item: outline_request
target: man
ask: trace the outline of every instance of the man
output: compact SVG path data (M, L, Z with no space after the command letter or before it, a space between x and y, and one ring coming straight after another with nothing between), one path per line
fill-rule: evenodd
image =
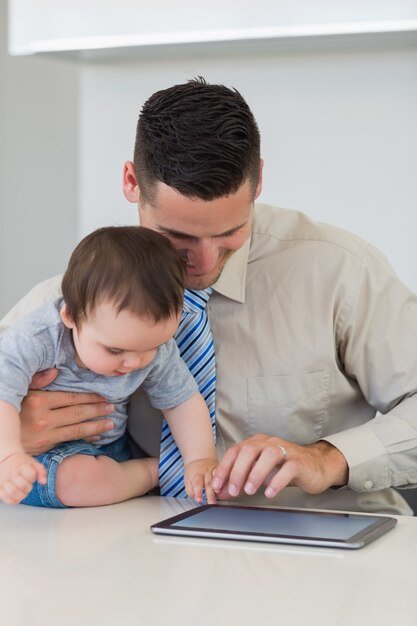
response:
M262 165L258 127L248 106L238 92L197 79L154 94L143 107L138 124L134 161L125 163L123 178L124 195L139 206L140 223L169 237L184 263L188 289L214 288L207 308L215 344L218 383L216 405L218 454L222 460L212 482L220 498L247 497L249 502L403 513L411 511L394 488L417 485L417 298L402 285L380 253L364 242L340 230L314 222L296 212L254 204L262 188ZM111 425L107 421L83 422L106 413L98 397L35 393L29 395L22 410L22 437L28 452L37 452L66 439L97 436ZM22 311L57 293L60 280L52 280L36 288L4 321L9 324ZM154 433L132 424L132 433L146 454L158 454L161 421L154 419ZM139 393L130 407L141 425L151 410ZM55 373L48 372L34 383L39 387Z

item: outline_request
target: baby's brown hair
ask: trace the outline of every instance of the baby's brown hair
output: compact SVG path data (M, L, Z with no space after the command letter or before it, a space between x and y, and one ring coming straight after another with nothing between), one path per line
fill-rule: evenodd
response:
M150 229L139 226L103 227L86 236L77 246L73 252L62 281L62 292L69 316L77 326L104 301L113 303L117 312L127 310L138 315L158 322L179 314L182 309L184 288L184 271L182 263L171 243L167 238Z

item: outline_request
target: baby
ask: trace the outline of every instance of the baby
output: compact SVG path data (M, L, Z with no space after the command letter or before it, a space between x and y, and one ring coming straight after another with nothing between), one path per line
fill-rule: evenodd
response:
M180 320L184 293L182 264L168 239L146 227L104 227L86 236L74 250L62 282L62 297L46 303L25 317L7 331L0 340L0 500L8 504L23 503L49 507L97 506L115 503L145 494L158 484L158 458L131 459L126 437L127 407L131 394L142 384L155 408L161 409L183 457L185 486L188 495L201 502L205 491L208 502L216 500L211 485L212 473L217 464L210 417L205 403L190 372L180 356L173 337ZM42 455L31 457L23 449L20 436L20 407L35 372L58 367L59 375L47 389L98 393L114 406L114 428L96 442L78 441L68 442Z

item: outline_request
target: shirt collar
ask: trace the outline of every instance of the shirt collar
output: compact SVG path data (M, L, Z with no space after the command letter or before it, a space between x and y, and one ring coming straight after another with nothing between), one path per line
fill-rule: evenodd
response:
M251 236L249 236L246 242L241 248L234 252L226 263L220 276L214 285L212 285L213 290L224 296L241 303L245 303L246 276L251 240Z

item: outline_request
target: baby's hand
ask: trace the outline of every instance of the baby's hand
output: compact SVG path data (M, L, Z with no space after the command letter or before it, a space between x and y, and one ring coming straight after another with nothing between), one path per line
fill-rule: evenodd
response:
M46 484L46 468L32 457L22 452L12 454L0 462L0 500L7 504L16 504L23 500L31 490L34 482L37 481L41 484Z
M207 501L210 505L216 503L216 497L211 484L214 470L217 466L217 461L213 459L199 459L185 464L184 473L184 482L187 495L199 502L203 502L203 488L204 488Z

